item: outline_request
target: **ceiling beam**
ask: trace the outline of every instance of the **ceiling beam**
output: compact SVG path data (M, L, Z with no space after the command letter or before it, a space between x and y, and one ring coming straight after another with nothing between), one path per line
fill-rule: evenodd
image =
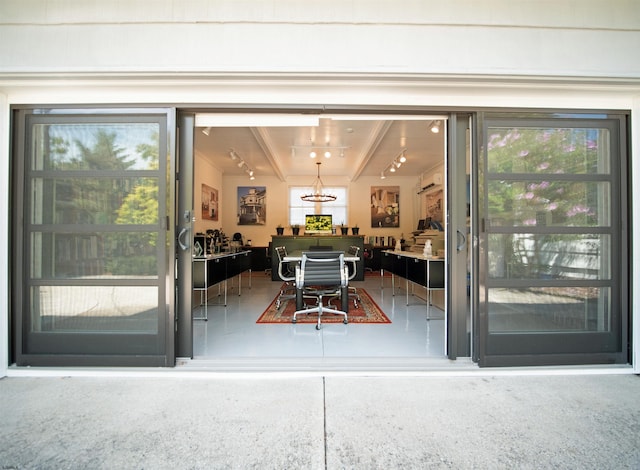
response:
M286 182L286 177L283 171L280 161L281 161L273 150L273 145L266 129L262 127L254 128L256 127L251 127L250 129L253 135L277 177L283 182Z
M393 123L393 121L378 121L373 128L371 133L363 148L356 166L356 168L351 178L351 181L355 182L363 172L369 162L373 157L377 148L383 140Z

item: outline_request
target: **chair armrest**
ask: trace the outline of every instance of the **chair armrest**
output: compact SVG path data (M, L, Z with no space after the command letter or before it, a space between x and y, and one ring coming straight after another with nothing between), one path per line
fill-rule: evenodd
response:
M341 275L341 287L347 287L349 283L349 276L348 267L345 265L343 268Z
M296 265L295 270L295 284L297 289L302 289L304 285L304 281L301 268L299 265Z

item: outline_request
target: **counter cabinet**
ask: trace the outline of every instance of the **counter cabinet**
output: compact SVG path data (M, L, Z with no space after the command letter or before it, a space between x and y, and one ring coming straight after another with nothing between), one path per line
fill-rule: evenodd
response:
M395 276L398 276L406 280L406 304L409 305L409 282L424 287L427 292L427 319L429 319L429 308L433 301L432 294L433 290L440 291L444 291L445 287L445 260L441 258L427 258L414 252L401 252L388 250L382 252L381 268L381 287L384 288L384 270L391 272L392 288L395 296Z
M192 267L192 276L193 290L200 292L201 300L205 307L204 317L196 319L208 320L208 291L210 287L223 283L223 287L219 293L220 295L224 294L224 305L227 306L227 280L239 276L238 287L238 295L241 295L241 289L242 285L241 278L242 273L249 271L249 287L251 287L251 251L243 251L235 253L226 253L193 258ZM204 303L202 301L204 295Z

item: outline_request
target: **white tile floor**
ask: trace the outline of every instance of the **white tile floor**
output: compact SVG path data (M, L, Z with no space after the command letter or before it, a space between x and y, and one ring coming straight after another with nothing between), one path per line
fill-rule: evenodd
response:
M426 305L423 300L409 297L411 305L406 305L405 291L401 290L393 297L390 278L385 278L385 288L381 289L380 276L367 277L365 281L351 283L357 287L364 287L391 320L392 324L323 324L321 330L317 331L314 324L255 324L258 318L276 295L281 284L260 272L252 274L252 287L248 289L248 275L242 275L242 296L237 296L237 280L234 280L236 287L229 291L227 306L211 305L218 301L216 286L209 290L208 321L194 320L194 359L260 358L306 358L385 357L444 358L444 313L436 307L431 307L431 321L426 321ZM199 306L194 312L195 318L203 315Z

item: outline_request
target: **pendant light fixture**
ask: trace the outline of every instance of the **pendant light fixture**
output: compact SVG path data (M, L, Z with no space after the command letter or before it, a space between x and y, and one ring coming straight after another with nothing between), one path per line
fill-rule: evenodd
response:
M320 168L321 162L317 162L317 177L315 181L312 186L312 192L301 196L301 199L308 202L331 202L336 200L338 196L331 194L325 194L323 186L320 176Z

